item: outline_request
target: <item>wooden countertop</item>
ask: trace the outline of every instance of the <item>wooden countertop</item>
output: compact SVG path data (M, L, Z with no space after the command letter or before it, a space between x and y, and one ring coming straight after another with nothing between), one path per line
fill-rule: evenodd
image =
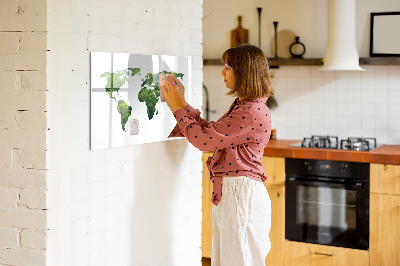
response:
M270 140L264 151L264 156L271 156L291 158L311 159L322 160L347 161L356 162L374 163L395 164L400 164L400 145L384 145L378 148L368 152L364 151L338 150L324 149L312 148L290 147L289 145L302 141L300 140Z

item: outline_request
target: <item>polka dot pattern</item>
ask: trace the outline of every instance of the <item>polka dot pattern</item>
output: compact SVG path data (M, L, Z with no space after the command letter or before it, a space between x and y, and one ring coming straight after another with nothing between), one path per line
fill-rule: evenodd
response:
M209 122L200 117L200 111L195 109L188 104L184 110L180 109L173 114L178 122L169 137L185 136L192 145L202 151L215 151L214 155L207 160L207 166L210 173L210 178L213 184L213 193L212 200L213 204L217 205L221 199L222 194L221 187L221 181L224 176L245 176L259 181L264 182L267 178L263 170L261 159L263 155L263 151L269 140L269 133L271 129L271 123L270 112L265 103L268 98L264 98L235 100L228 111L216 122Z

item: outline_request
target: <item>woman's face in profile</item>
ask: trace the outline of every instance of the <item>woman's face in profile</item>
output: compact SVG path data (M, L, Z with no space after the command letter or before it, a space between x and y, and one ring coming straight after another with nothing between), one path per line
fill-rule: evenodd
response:
M227 88L232 89L234 88L235 81L235 77L233 69L228 65L226 63L223 69L222 68L221 75L223 76L225 85Z

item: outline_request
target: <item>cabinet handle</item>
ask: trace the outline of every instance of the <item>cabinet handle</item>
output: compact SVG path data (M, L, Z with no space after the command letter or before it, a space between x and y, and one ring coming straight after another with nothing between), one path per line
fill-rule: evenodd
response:
M335 256L335 254L330 254L324 253L314 252L314 254L318 255L331 256Z

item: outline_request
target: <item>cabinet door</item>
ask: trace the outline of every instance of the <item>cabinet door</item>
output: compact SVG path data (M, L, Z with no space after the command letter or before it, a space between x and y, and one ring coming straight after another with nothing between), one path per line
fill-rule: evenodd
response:
M284 224L285 211L284 213L285 199L285 191L284 186L277 186L265 184L271 201L271 230L269 236L271 243L271 249L268 254L266 258L266 266L276 266L283 265L284 236L285 230Z
M400 195L400 165L380 164L374 164L370 163L370 189L371 193L380 193L396 195Z
M369 255L368 251L344 248L329 246L312 244L289 241L285 240L285 266L365 266L369 265Z
M212 250L212 204L211 200L212 192L212 184L210 181L210 177L208 169L206 165L206 162L209 156L213 156L211 152L205 152L202 159L203 163L203 179L202 184L203 188L202 197L202 241L201 239L202 245L202 257L211 258Z
M267 184L280 185L284 185L285 183L285 158L281 157L276 157L264 156L262 159L263 168L268 178L267 179L265 183Z
M389 266L400 265L400 196L394 195L371 194L370 199L370 254L371 266Z

